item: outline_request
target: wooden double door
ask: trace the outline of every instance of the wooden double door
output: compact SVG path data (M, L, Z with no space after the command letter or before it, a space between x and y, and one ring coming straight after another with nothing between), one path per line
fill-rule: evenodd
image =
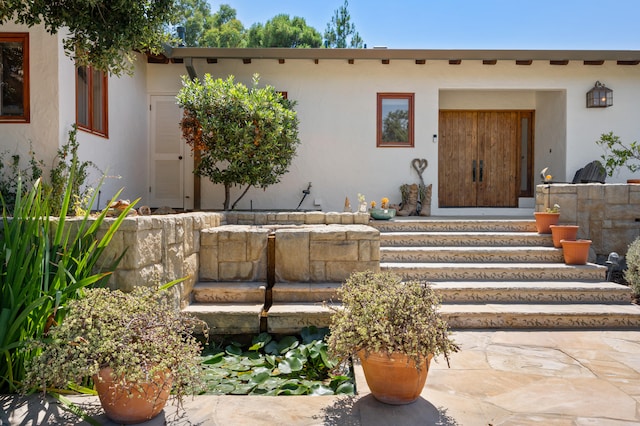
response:
M533 118L533 111L475 111L440 110L439 121L438 180L439 207L518 207L518 196L532 196Z

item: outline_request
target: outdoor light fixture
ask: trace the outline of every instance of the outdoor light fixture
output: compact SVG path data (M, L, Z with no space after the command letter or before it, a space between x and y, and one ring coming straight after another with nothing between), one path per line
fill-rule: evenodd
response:
M586 96L587 104L587 108L603 108L608 107L613 105L613 91L597 80L594 87L587 92Z

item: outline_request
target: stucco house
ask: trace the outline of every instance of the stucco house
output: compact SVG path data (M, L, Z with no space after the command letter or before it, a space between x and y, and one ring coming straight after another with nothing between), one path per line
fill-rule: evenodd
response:
M640 51L492 50L303 49L224 49L173 47L160 56L138 55L134 74L118 78L76 68L63 52L59 35L51 36L40 27L28 28L8 23L0 28L0 45L3 56L0 149L24 155L31 149L49 165L74 122L80 125L81 159L91 160L110 176L102 187L101 206L122 186L124 199L142 197L141 205L194 209L222 209L223 187L193 177L193 157L188 146L182 141L178 124L181 114L174 97L181 88L181 76L202 77L205 73L250 84L254 74L260 74L260 83L271 85L297 103L301 144L289 172L280 183L264 190L251 189L239 204L240 209L296 209L310 182L310 193L299 208L342 212L346 196L355 208L358 193L373 201L388 196L393 204L400 202L400 184L420 182L411 160L427 159L428 165L423 175L426 184L433 184L432 215L530 215L534 208L535 185L540 183L539 171L547 166L555 181L571 181L578 169L599 158L603 150L594 143L602 133L612 131L627 142L639 139L640 121L636 118L640 99ZM613 100L609 107L587 107L586 94L598 82L612 90ZM395 138L383 135L389 111L401 111L407 133ZM23 77L10 76L11 48L24 52ZM10 97L7 86L21 80L23 97ZM606 182L624 182L633 176L624 170Z

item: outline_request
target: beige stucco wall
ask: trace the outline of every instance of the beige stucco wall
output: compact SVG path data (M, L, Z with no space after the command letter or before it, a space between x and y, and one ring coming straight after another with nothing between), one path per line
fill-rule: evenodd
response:
M204 60L194 59L195 68L200 76L207 72L219 77L236 76L236 80L250 85L253 73L261 74L261 83L274 85L278 90L287 91L290 99L296 100L302 143L289 173L283 177L282 182L264 191L251 189L239 208L269 209L296 208L308 181L312 183L311 193L301 207L341 211L347 196L353 204L358 193L365 194L368 200L389 196L394 203L400 201L399 186L404 182L418 182L418 175L409 167L412 158L426 158L430 163L424 174L425 183L434 183L432 214L461 214L470 210L437 208L437 143L433 143L432 136L438 133L438 109L451 107L500 108L531 108L536 110L535 173L547 166L556 180L571 180L576 170L602 155L595 143L601 133L613 130L625 139L636 138L640 131L640 123L631 116L635 108L634 99L640 98L640 68L607 62L601 66L584 66L580 60L564 66L549 65L549 61L536 61L530 66L516 65L514 61L500 61L495 65L483 65L481 61L465 61L460 65L450 65L445 61L429 61L424 65L417 65L412 61L392 61L387 66L376 61L356 61L353 65L341 60L287 60L283 65L274 60L253 59L251 64L243 64L241 60L222 59L216 64L207 64ZM415 148L375 148L376 92L415 92ZM180 88L179 75L187 73L183 64L158 64L148 66L148 91L177 92ZM584 96L597 79L614 90L614 106L606 109L586 109ZM203 208L220 208L222 204L222 189L203 182ZM501 214L530 214L532 209L500 209ZM622 173L609 181L624 181L628 174ZM475 210L480 214L489 210Z
M58 97L60 92L59 88L57 68L58 60L58 38L47 34L42 27L37 26L30 28L9 23L5 23L0 28L1 32L29 32L30 64L29 68L30 88L30 123L0 123L0 151L7 151L9 156L17 152L21 157L21 162L26 168L30 146L38 159L51 159L55 154L57 148L59 123L59 107ZM49 160L45 163L49 167Z

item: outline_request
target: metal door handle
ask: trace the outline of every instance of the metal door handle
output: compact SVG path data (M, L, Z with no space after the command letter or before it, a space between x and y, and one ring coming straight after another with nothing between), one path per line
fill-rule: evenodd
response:
M480 160L480 165L479 178L479 182L482 182L483 180L483 160Z
M476 160L473 160L472 163L472 181L475 182L476 180Z

